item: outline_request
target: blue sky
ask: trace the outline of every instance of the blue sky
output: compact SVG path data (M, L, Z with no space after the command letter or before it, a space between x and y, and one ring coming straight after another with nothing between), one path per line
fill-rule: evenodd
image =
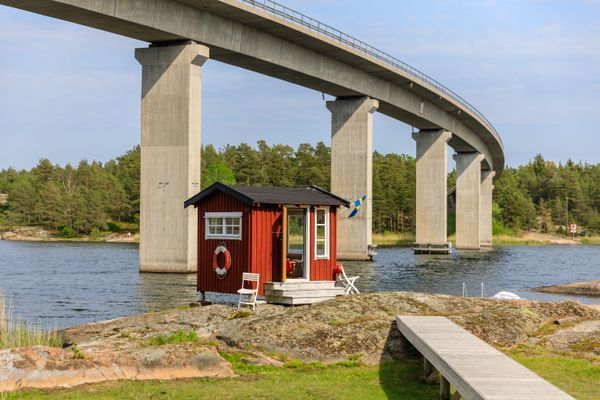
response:
M363 0L284 0L285 4L357 37L395 56L435 78L465 98L483 112L501 134L505 145L508 164L513 166L525 163L539 152L549 159L600 162L600 0L563 0L379 1L366 8ZM43 156L57 163L76 162L83 158L107 161L139 143L140 97L140 68L133 56L135 47L146 47L145 43L84 27L0 6L0 167L31 168ZM320 93L210 60L203 68L203 144L225 145L264 139L271 143L330 142L330 115L323 103ZM410 137L410 127L377 113L374 119L374 148L381 152L400 152L414 155L415 147Z

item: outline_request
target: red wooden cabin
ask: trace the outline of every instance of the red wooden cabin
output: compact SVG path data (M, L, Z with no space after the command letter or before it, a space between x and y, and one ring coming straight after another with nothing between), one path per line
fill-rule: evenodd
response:
M246 186L229 186L216 182L184 203L186 208L192 205L198 209L198 246L197 289L202 292L236 293L242 284L242 272L260 273L259 295L270 295L273 301L289 304L298 304L315 301L285 300L285 295L295 283L301 283L304 291L311 282L317 283L320 288L334 287L334 268L337 262L336 253L336 220L338 207L349 207L348 201L317 187L291 188ZM334 289L330 297L339 293Z

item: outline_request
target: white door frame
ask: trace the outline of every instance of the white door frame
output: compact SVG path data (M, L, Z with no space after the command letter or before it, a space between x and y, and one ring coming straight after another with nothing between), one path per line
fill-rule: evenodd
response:
M310 227L311 221L311 206L286 205L288 212L289 217L289 211L295 209L304 209L304 238L305 244L304 255L303 278L289 278L285 280L293 280L297 281L301 280L310 281L310 264L311 256L310 252L311 236L311 231ZM287 236L288 232L285 233Z

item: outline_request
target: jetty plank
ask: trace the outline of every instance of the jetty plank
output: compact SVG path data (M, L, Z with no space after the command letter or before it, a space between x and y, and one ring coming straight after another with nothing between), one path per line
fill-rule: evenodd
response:
M397 316L397 325L399 330L437 371L460 393L465 400L559 400L566 399L573 400L574 398L562 391L519 363L444 317L436 316Z

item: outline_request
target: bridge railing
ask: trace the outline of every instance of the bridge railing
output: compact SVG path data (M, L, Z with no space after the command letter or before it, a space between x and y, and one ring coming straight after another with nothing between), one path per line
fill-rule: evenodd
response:
M264 11L288 21L302 26L352 48L360 51L407 73L418 80L431 86L450 97L485 121L494 134L499 137L494 127L481 112L460 96L433 78L420 71L391 55L368 44L352 36L342 32L328 25L306 15L291 9L281 4L268 0L237 0L243 3Z

